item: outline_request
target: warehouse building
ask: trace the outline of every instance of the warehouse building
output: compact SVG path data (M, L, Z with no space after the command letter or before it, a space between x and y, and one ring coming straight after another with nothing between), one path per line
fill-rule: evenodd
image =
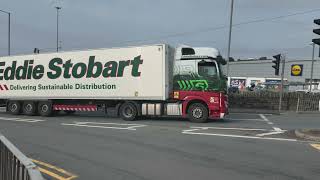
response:
M280 62L280 71L279 76L275 76L275 70L272 66L274 65L273 60L244 60L240 61L230 62L228 83L229 87L233 87L241 89L247 89L251 87L258 88L266 88L277 89L281 83L281 75L282 65ZM287 60L285 66L284 74L285 86L284 86L287 91L300 91L306 90L310 88L311 68L312 60ZM316 91L320 90L320 60L315 60L314 63L312 83L312 89Z

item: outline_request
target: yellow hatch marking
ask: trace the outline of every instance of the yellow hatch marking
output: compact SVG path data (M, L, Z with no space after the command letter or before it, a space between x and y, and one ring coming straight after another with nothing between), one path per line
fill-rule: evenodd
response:
M40 168L38 168L40 172L44 173L52 177L57 179L58 180L65 180L67 179L54 173L50 171L39 167Z
M33 162L39 165L41 165L50 169L52 169L62 174L69 176L70 177L65 177L67 178L57 175L57 174L46 169L42 168L39 167L40 172L44 173L55 178L59 180L71 180L78 177L78 176L75 175L61 168L59 168L50 164L43 162L38 160L32 159Z
M310 144L310 145L318 150L320 150L320 144Z

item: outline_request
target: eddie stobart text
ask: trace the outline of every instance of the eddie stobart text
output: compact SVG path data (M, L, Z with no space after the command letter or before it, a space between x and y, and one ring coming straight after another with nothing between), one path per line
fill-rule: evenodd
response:
M66 79L75 78L77 79L82 78L96 78L101 77L107 78L118 77L122 77L125 71L131 71L131 77L139 77L141 73L138 68L144 63L140 56L133 57L133 60L108 61L104 63L95 60L95 56L90 56L87 62L83 62L73 63L71 59L65 61L58 57L54 58L49 61L47 65L39 64L34 64L34 60L24 60L23 64L17 66L17 61L5 62L0 62L0 80L20 80L33 79L37 80L42 78L46 76L50 79L55 79L62 78ZM41 60L37 61L40 62ZM48 69L48 71L45 70Z

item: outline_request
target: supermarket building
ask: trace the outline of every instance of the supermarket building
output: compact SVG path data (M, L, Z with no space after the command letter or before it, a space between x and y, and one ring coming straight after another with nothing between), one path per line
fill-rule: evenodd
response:
M273 60L242 60L240 61L230 62L229 69L228 87L234 87L243 88L252 86L253 83L254 86L261 85L264 87L268 86L272 88L277 88L281 81L281 76L275 76L275 70L272 66L274 65ZM285 64L284 73L285 85L287 86L287 90L292 91L301 90L310 88L311 70L312 64L312 60L287 60ZM319 87L320 79L320 60L316 59L314 62L313 74L312 83L312 88L315 90L320 90L320 85ZM279 75L281 75L282 65L280 62L280 71Z

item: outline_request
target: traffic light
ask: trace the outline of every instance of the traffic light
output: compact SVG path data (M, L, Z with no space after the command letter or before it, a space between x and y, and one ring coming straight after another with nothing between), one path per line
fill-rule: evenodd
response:
M39 50L40 51L38 48L34 48L34 54L39 54Z
M272 67L275 69L275 75L279 76L277 75L279 75L280 62L281 58L281 54L278 54L272 57L276 59L272 61L274 64Z
M320 38L314 38L316 39L312 39L312 42L315 44L320 45ZM320 28L316 29L313 29L313 32L318 35L320 35ZM315 24L320 25L320 19L315 19L314 22Z

